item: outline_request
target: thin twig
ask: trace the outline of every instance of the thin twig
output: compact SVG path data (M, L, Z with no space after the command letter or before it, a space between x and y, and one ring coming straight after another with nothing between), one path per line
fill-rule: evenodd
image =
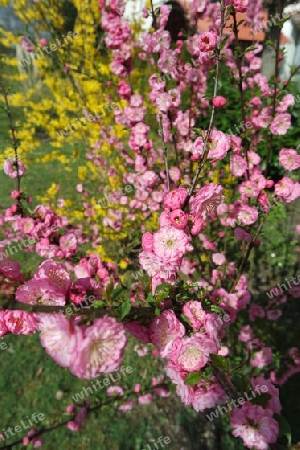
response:
M242 119L244 126L246 123L246 111L244 94L243 87L243 81L242 64L243 56L241 52L241 48L239 44L238 29L236 13L233 7L233 12L232 12L234 24L233 25L233 30L234 32L236 49L238 53L237 58L237 64L239 76L238 82L238 86L240 95L241 103ZM248 140L244 136L242 139L242 147L245 148L245 154L247 165L246 177L249 178L249 160L248 156L249 144Z
M9 122L9 126L12 134L12 138L15 157L15 163L17 175L17 180L16 178L17 185L17 189L20 193L20 188L21 178L19 173L18 154L17 149L19 145L18 142L15 132L16 131L14 126L13 123L11 112L8 100L8 92L6 91L4 83L1 76L0 77L0 86L3 93L5 103L6 107L5 108ZM17 202L20 206L20 201L18 198Z
M276 114L276 103L278 91L279 64L280 44L281 30L282 26L278 26L278 31L276 45L275 55L275 59L274 90L272 102L272 108L271 115L273 121ZM270 161L273 147L273 133L270 133L268 149L266 161L266 166L264 175L266 179L267 178L269 166ZM278 0L279 14L282 14L282 9L281 0Z
M165 169L167 180L167 184L168 192L170 192L170 185L169 172L168 163L167 150L167 146L165 142L164 135L162 119L162 117L163 116L159 115L159 120L160 134L162 138L164 149L164 153Z

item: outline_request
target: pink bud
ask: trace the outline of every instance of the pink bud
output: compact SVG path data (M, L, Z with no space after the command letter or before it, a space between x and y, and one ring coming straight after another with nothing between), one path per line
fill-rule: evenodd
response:
M70 404L66 409L66 411L68 414L72 414L75 410L75 406L74 404Z
M212 102L215 107L217 108L225 106L227 102L226 98L225 98L221 96L216 96L218 97L213 98Z
M20 196L20 192L17 190L13 190L11 193L11 197L13 200L17 200Z
M143 251L148 252L152 252L153 248L153 237L152 233L148 232L147 232L143 234L142 239L142 245Z
M14 213L17 212L17 204L13 204L11 207L11 211Z
M43 38L40 39L40 44L43 46L47 46L48 44L48 43L47 39Z
M134 388L134 392L136 393L140 392L141 384L135 384Z

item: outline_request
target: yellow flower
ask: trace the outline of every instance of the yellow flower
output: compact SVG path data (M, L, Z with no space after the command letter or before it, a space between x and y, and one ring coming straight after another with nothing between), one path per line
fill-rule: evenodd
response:
M128 267L128 263L124 260L121 260L119 264L119 267L124 270Z

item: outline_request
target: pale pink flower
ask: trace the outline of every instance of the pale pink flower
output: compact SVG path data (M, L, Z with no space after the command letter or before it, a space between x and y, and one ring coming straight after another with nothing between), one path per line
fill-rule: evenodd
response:
M11 162L10 160L6 160L3 167L5 174L9 176L10 178L14 179L18 178L17 177L19 173L19 177L22 177L25 173L25 168L22 162L18 161L18 163L16 162ZM18 168L18 174L17 171L17 166Z
M36 319L34 314L31 314L24 311L14 310L6 310L4 314L4 320L8 331L14 334L20 334L27 335L31 334L35 332L37 327Z
M253 337L253 331L250 325L245 325L247 326L243 326L240 330L238 338L241 342L246 342L250 341Z
M214 183L210 183L200 188L196 194L192 196L189 202L190 210L191 214L198 218L206 220L205 219L209 212L215 210L219 204L223 201L224 197L223 194L224 190L222 186Z
M83 339L79 341L70 368L71 372L79 378L90 379L96 378L101 373L113 372L118 370L122 362L122 359L127 342L125 330L122 324L118 323L115 319L108 316L94 320L93 325L86 329L83 336Z
M267 389L267 394L271 395L271 399L269 400L268 401L264 407L273 411L273 414L280 414L282 408L279 397L279 389L275 387L271 381L264 378L264 374L259 376L254 378L251 378L251 384L253 388L257 387L262 388L260 387L265 386ZM261 389L256 391L259 393L262 392Z
M232 434L236 437L240 437L243 441L244 445L250 449L254 448L257 450L268 450L270 443L275 443L279 433L279 426L277 421L272 418L273 412L269 409L265 409L258 405L254 405L248 402L241 406L241 408L235 408L230 414L230 424L233 429Z
M122 388L123 387L117 386L110 386L107 390L106 392L107 396L123 396L124 392Z
M21 231L26 234L31 234L33 231L35 227L35 223L33 219L28 217L26 218L21 218L18 222L18 226Z
M54 286L59 289L65 294L67 293L72 283L72 281L69 274L65 268L63 264L50 259L41 263L34 275L34 279L45 279L49 282Z
M151 394L146 394L142 396L139 396L138 399L138 404L141 405L148 405L152 403L152 400L153 398Z
M253 367L262 368L271 363L272 359L272 351L270 347L263 347L260 351L254 352L254 357L255 358L251 359L250 363Z
M201 302L195 301L190 301L186 303L185 303L182 311L183 313L189 320L193 329L193 330L197 331L204 325L204 321L206 314L206 312L202 309L202 305Z
M300 168L300 155L298 155L296 150L292 149L282 149L279 154L279 161L282 166L287 170L292 171Z
M272 122L270 126L270 129L273 135L285 135L290 127L291 125L291 115L287 113L285 114L279 114Z
M169 175L171 180L175 182L178 182L180 180L181 174L180 169L176 167L171 167L169 170Z
M183 370L188 372L192 372L197 371L203 368L209 360L210 356L210 352L215 354L218 352L218 348L216 342L202 333L196 333L190 337L184 338L177 338L173 343L172 355L171 356L173 362L178 366L179 370Z
M123 404L122 403L119 407L119 410L123 412L126 412L132 409L133 409L134 403L133 405L133 401L129 400L128 401Z
M78 247L78 244L77 239L74 233L67 233L61 237L59 241L59 244L64 253L66 257L70 256L76 252Z
M219 384L211 384L208 386L205 385L205 383L199 383L196 388L194 394L194 398L192 404L194 409L198 412L203 411L209 408L214 408L216 405L225 403L227 395L224 391Z
M65 304L65 294L60 290L62 289L57 288L46 279L32 279L17 288L15 296L17 301L33 305L64 306Z
M300 185L299 183L292 180L288 177L284 176L279 182L275 184L275 195L279 197L280 199L286 203L290 203L295 200L300 196Z
M41 344L56 363L63 367L69 367L74 356L75 347L78 345L78 340L82 339L81 329L77 326L73 324L62 314L46 314L43 313L35 315L38 323L38 329L41 331L40 336Z
M244 175L246 171L247 167L247 163L245 159L242 156L238 155L231 155L230 158L230 170L233 175L237 177L240 177Z
M175 339L184 336L185 332L185 329L183 325L177 318L175 314L172 310L168 310L163 312L160 316L156 317L152 323L150 329L150 333L152 342L158 349L162 357L167 357L170 353L172 349L172 344Z
M223 159L226 155L230 148L230 140L228 136L224 133L220 131L216 130L212 130L208 141L209 145L209 149L208 158L210 159L219 160Z
M181 262L179 258L167 258L169 259L162 258L150 252L141 252L139 255L139 262L142 268L147 272L150 277L158 277L164 279L170 279L176 275L179 270Z
M153 237L153 252L158 256L164 259L179 259L186 253L189 242L187 236L183 230L179 230L171 226L165 226L155 233Z
M220 253L214 253L212 256L212 258L213 262L217 265L224 265L226 261L226 258L224 254Z
M247 205L242 205L239 209L239 211L237 215L237 218L242 225L250 225L256 222L258 218L258 212L256 208L251 207Z

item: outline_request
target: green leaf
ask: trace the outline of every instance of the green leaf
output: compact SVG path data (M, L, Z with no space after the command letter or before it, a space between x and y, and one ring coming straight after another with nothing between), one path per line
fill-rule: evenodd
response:
M112 297L113 301L114 300L123 292L123 288L121 286L117 286L113 292Z
M201 378L201 372L193 372L189 373L184 382L185 385L189 386L193 386L199 383L199 382Z
M210 354L211 361L214 367L215 367L222 370L226 370L227 368L227 362L226 358L223 357L218 355L212 354L211 356Z
M183 314L180 315L180 316L183 321L186 322L190 327L191 325L189 318Z
M131 308L131 302L129 301L124 302L121 306L121 319L122 319L130 312Z
M95 301L90 305L91 307L96 309L101 307L105 306L105 302L102 300L98 300L96 301Z
M147 297L147 302L150 303L155 303L156 301L154 297L149 293Z
M284 417L276 414L275 413L274 417L277 421L279 424L279 437L283 437L284 436L287 440L289 446L291 443L291 427L290 425Z

